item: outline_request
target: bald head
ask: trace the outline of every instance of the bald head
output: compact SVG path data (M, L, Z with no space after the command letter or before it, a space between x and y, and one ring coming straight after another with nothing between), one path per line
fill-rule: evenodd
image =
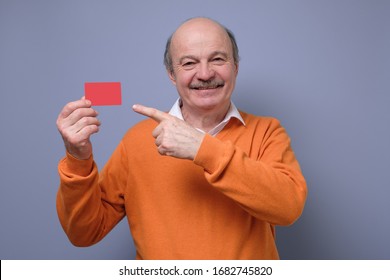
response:
M234 35L230 30L219 23L213 20L208 18L199 17L197 18L193 18L186 21L176 29L176 30L168 39L166 44L166 48L164 54L164 63L166 68L169 73L174 74L174 70L172 58L172 49L178 44L186 43L185 42L189 35L195 34L194 35L205 31L217 34L226 38L226 43L230 45L229 49L231 50L233 59L237 65L239 61L239 57L237 44Z

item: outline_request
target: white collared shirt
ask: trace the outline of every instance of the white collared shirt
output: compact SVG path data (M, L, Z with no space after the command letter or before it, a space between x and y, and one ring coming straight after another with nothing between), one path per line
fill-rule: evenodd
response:
M227 113L225 117L221 122L208 132L211 136L216 136L226 125L230 120L232 118L236 118L241 121L241 122L245 127L245 123L237 108L236 107L232 101L231 104ZM176 102L174 104L169 112L169 114L182 120L184 120L181 110L181 101L179 97ZM204 131L198 128L197 129L202 132L205 133Z

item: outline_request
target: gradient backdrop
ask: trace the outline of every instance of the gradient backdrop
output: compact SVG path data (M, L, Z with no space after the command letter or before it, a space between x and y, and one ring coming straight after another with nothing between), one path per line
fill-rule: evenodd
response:
M143 118L131 111L131 104L138 103L168 111L178 95L167 77L162 63L163 51L167 37L183 20L195 16L208 16L226 25L236 34L242 59L234 99L238 107L253 114L275 116L282 122L292 139L292 144L307 180L309 193L305 210L298 223L286 228L278 227L277 241L282 259L390 259L390 253L390 161L390 15L390 1L373 0L295 1L220 0L172 1L49 1L0 0L0 259L131 259L135 257L133 243L125 219L102 242L89 248L76 248L69 243L57 219L55 201L58 184L57 163L64 154L63 144L55 124L58 113L66 103L82 97L84 81L122 81L123 106L98 108L102 124L101 132L93 137L94 152L99 168L103 166L127 129Z

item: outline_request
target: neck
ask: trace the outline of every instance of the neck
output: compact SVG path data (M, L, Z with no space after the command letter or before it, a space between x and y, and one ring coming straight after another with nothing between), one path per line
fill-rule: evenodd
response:
M230 107L230 101L226 106L222 107L218 110L211 110L213 111L205 110L191 110L187 107L183 105L181 107L182 114L185 121L192 126L196 128L200 129L205 132L209 131L219 124L225 117Z

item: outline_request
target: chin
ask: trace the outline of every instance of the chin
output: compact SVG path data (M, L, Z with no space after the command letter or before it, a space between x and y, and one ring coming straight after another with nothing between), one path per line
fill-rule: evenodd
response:
M224 106L224 104L229 103L230 105L230 94L226 93L226 89L223 87L217 87L219 88L203 90L191 89L181 96L181 100L187 100L188 105L194 108L205 110L212 110L217 107Z
M204 110L211 110L217 107L219 107L227 102L230 102L230 100L228 100L219 96L204 96L202 97L197 98L194 100L192 100L192 102L195 106Z

